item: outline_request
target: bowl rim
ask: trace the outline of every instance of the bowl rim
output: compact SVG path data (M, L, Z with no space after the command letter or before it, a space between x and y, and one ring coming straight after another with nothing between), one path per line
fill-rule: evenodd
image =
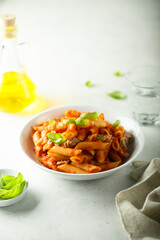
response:
M24 150L22 146L22 144L23 132L28 125L29 124L38 117L45 115L47 113L65 108L79 107L83 107L100 108L104 108L104 106L100 106L91 104L69 104L65 105L62 105L50 108L39 113L35 115L26 122L22 128L20 132L20 139L19 143L20 143L21 150L30 161L35 165L43 170L47 171L48 172L56 174L54 175L68 176L92 176L102 176L106 174L107 172L109 173L113 173L120 169L129 164L137 157L139 153L143 150L145 142L144 135L138 123L133 119L127 116L123 115L118 115L118 117L120 117L124 119L128 119L138 128L139 134L141 137L140 141L139 142L139 148L135 154L134 157L134 159L129 159L123 164L115 168L107 170L100 172L85 174L74 174L57 171L50 169L46 167L37 160L37 162L29 157L27 153ZM109 113L114 114L114 116L116 112L111 109L109 109Z

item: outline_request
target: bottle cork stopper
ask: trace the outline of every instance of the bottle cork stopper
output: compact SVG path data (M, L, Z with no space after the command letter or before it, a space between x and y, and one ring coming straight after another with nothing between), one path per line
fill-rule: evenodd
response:
M16 24L15 26L15 22L16 18L15 15L11 14L2 14L4 15L0 15L0 37L5 38L12 38L16 37L17 29Z
M14 27L15 26L15 22L16 18L15 15L11 14L2 14L4 15L0 15L1 21L1 26L5 28L10 27Z

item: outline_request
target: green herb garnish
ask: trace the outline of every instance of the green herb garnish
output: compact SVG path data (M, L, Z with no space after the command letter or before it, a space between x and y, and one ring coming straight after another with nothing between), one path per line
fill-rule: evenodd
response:
M107 93L107 95L113 98L118 99L125 99L126 97L126 96L123 92L119 91L114 91L110 93Z
M106 139L106 138L102 136L102 137L99 136L98 138L98 135L96 139L98 140L105 141Z
M123 75L125 74L119 71L117 72L116 73L115 71L114 76L119 77L125 76Z
M89 79L85 84L85 86L90 87L94 86L93 85L91 81Z
M66 139L62 137L62 134L60 133L49 132L48 135L49 140L54 143L56 144L60 144L64 142Z
M75 120L72 118L67 119L65 123L65 124L72 123L73 123L78 126L83 126L87 124L89 122L85 119L94 120L98 117L98 113L96 112L92 112L90 113L82 113L79 118L78 118Z
M79 126L83 126L87 124L89 122L87 120L80 117L76 119L76 125Z
M112 127L115 128L115 127L120 125L120 120L116 120L115 123L113 123Z
M70 118L66 120L65 123L65 124L72 123L76 124L76 121L72 118Z
M72 118L67 119L65 123L65 124L72 123L73 123L78 126L83 126L87 124L89 122L85 119L81 118L81 116L75 120Z
M93 112L89 113L82 113L80 116L80 118L92 120L95 120L98 116L98 112Z
M10 181L11 180L10 182L8 176L6 177L2 175L1 179L2 178L1 182L2 181L4 185L4 182L8 183L7 184L3 186L3 188L8 190L15 186L17 184L23 181L23 176L20 172L17 177L14 179L12 181L10 177Z
M54 123L55 121L53 119L49 119L49 125Z
M4 200L9 199L16 197L22 193L25 186L29 183L24 180L23 179L23 175L20 173L19 172L17 177L16 177L8 175L3 175L2 173L2 177L0 179L0 198Z
M15 179L15 177L13 176L7 175L9 176L6 175L5 177L2 173L2 176L0 180L1 187L3 187L7 185L9 183Z

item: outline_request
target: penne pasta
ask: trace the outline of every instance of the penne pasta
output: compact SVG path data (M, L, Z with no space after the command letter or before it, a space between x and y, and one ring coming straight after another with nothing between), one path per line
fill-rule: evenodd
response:
M47 126L47 129L50 133L52 131L56 131L57 122L55 122Z
M62 147L58 146L56 146L52 147L49 151L49 153L55 153L60 155L72 157L73 156L79 155L82 151L81 149L75 149Z
M61 132L66 131L67 127L68 126L64 123L66 122L58 122L56 125L55 131L57 132Z
M53 144L49 139L45 145L43 145L43 151L50 150L53 146Z
M110 135L109 130L106 128L100 128L99 132L100 130L100 134L105 135Z
M98 119L105 120L104 118L104 114L102 112L98 117Z
M100 119L93 121L92 122L92 126L94 126L98 128L103 128L107 126L107 123L104 121Z
M90 134L92 135L88 135L88 138L87 136L86 141L96 141L97 139L98 134Z
M37 145L41 137L40 133L37 131L33 134L33 138L32 136L33 140L34 143L36 147L36 145Z
M48 131L49 130L45 129L43 131L42 129L41 136L42 138L47 137Z
M74 138L78 135L78 131L74 129L74 130L67 129L63 134L62 132L62 137L67 139L70 138Z
M33 141L35 154L39 162L48 168L58 171L73 174L90 174L115 168L122 164L122 158L124 163L128 156L127 149L128 151L128 145L133 137L131 134L125 132L124 126L116 126L109 122L105 121L103 112L99 116L97 112L90 113L88 112L82 113L76 110L68 109L62 117L54 118L41 122L35 126L32 126L33 133L31 135Z
M109 152L109 156L113 161L117 162L121 162L121 158L115 150L111 149Z
M96 151L97 150L91 149L87 149L87 150L93 157L95 155Z
M115 151L119 151L120 147L120 144L117 137L116 136L113 140L111 145L112 147Z
M63 164L57 167L58 170L63 172L75 174L88 174L89 172L85 170L78 167L76 167L67 163Z
M57 168L55 164L54 165L52 159L48 156L41 156L43 157L39 158L40 162L45 166L48 168L55 170L57 170Z
M78 168L80 168L91 173L99 172L101 169L99 166L91 165L93 164L79 163L71 163Z
M79 129L77 138L81 141L82 141L86 138L88 130L86 129Z
M99 163L101 163L105 161L105 154L104 150L102 150L98 149L96 152L96 158Z
M113 135L118 138L124 137L123 136L125 133L125 129L121 126L117 126L114 128Z
M57 154L50 152L48 152L48 156L49 156L55 161L69 160L70 158L70 157Z
M88 154L81 154L76 156L70 157L70 159L71 161L76 163L80 163L84 162L85 163L90 160L93 159L93 156Z
M97 142L82 142L78 143L76 147L74 148L78 149L82 149L84 150L91 149L105 149L109 147L107 146L111 144L105 142L99 141L95 141Z
M68 118L75 117L77 118L82 114L76 110L74 110L70 109L72 110L68 110L65 112L65 116L70 117Z
M43 126L35 126L31 128L35 131L41 132L45 129L44 128Z
M90 133L93 134L98 134L99 132L99 128L95 126L93 128L92 126L89 130Z
M117 161L115 162L109 162L109 169L112 169L118 167L121 163L121 161Z
M99 166L101 169L101 171L105 171L110 169L109 162L108 160L103 163L99 164Z

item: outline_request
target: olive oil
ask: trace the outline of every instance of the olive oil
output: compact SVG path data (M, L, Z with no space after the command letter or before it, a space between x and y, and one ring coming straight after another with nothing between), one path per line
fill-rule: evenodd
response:
M26 108L30 105L36 100L37 96L37 92L36 87L24 70L25 68L24 63L20 62L17 40L17 28L15 24L15 16L11 14L0 15L1 22L0 29L0 34L2 45L0 50L1 54L0 65L0 110L3 111L12 113L21 111ZM25 43L21 43L21 46L26 44Z
M36 88L28 76L24 73L11 72L7 72L2 75L2 77L0 87L0 109L1 111L10 112L18 112L26 108L27 107L36 100L37 94Z

